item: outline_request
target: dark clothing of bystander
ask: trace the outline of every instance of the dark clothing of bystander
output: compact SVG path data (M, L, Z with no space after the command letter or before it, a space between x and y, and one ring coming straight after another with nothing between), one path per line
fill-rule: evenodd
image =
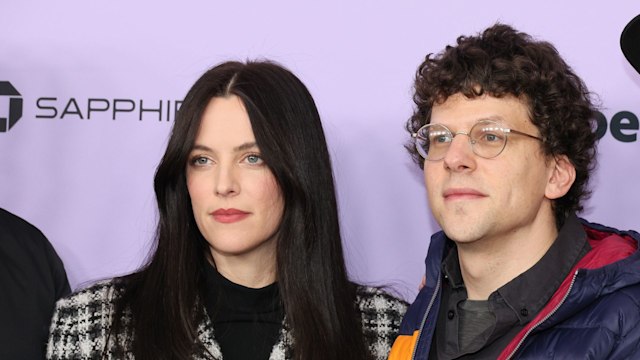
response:
M24 220L0 208L0 359L43 359L49 331L49 327L56 301L71 292L63 264L46 237L35 227Z

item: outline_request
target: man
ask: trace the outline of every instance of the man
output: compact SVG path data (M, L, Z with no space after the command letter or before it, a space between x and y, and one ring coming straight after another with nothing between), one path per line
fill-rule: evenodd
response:
M70 288L62 262L51 245L39 230L24 220L0 208L0 359L43 359L50 323L56 300L70 293Z
M388 359L606 359L640 358L640 254L638 250L639 234L633 231L622 231L580 220L575 214L589 193L587 186L596 155L592 118L594 108L584 83L562 59L551 44L538 41L505 25L496 24L477 36L457 38L457 46L449 47L436 56L429 55L417 72L414 97L417 107L407 126L414 140L409 149L417 163L423 167L430 209L442 230L432 236L426 263L426 283L407 313Z

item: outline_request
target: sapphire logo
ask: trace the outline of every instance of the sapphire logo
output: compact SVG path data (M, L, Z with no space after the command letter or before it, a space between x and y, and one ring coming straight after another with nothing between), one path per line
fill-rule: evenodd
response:
M6 114L5 110L0 108L0 132L5 132L11 129L20 119L22 115L23 100L20 93L7 81L0 81L0 97L9 97L8 117Z

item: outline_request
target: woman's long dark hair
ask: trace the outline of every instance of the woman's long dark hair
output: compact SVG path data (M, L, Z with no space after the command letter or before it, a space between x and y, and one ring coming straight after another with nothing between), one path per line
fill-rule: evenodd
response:
M165 153L157 169L154 185L159 209L159 220L154 251L146 265L140 271L119 279L123 286L122 296L117 300L112 331L116 336L129 325L135 334L131 348L137 359L187 359L198 349L197 328L204 315L202 300L204 288L204 256L210 249L196 226L186 185L186 165L196 137L204 110L212 98L236 95L241 99L248 113L257 144L266 163L274 175L283 194L285 209L278 231L277 256L277 277L288 325L294 337L294 359L364 359L370 357L362 333L362 324L355 305L355 286L349 282L343 256L333 178L329 155L319 115L312 97L302 82L289 71L274 63L262 61L245 63L227 62L210 69L190 89L180 109ZM121 317L128 308L132 312L133 324L124 324Z

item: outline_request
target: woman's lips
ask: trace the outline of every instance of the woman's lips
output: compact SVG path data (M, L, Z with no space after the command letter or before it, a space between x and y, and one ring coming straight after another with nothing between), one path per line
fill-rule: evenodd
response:
M240 210L231 208L233 209L219 209L211 213L215 221L222 223L232 223L240 221L244 219L250 215L250 213Z

